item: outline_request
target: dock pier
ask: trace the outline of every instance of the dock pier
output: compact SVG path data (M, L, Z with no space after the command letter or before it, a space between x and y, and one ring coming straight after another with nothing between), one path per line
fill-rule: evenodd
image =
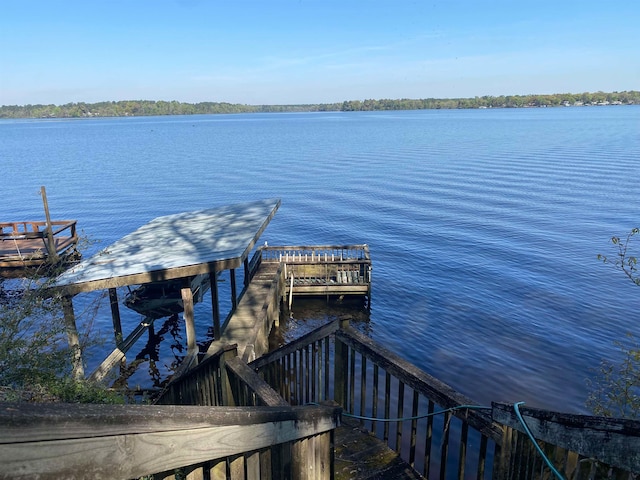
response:
M533 445L555 462L562 478L636 478L640 471L640 421L558 413L495 402L484 407L398 356L351 326L348 317L339 318L273 351L268 350L268 333L278 323L281 309L301 295L360 295L371 304L371 262L368 245L253 247L281 203L277 199L157 218L96 256L67 271L53 283L66 296L65 316L73 323L72 296L102 288L110 292L116 347L111 357L121 358L144 330L144 321L125 338L120 320L116 287L179 282L188 349L184 362L153 405L47 405L39 409L30 404L0 408L0 478L136 478L147 476L157 479L342 479L403 478L548 479L553 473ZM203 356L196 350L193 281L202 274L209 277L215 338ZM218 303L218 277L223 270L230 270L232 310L222 323ZM244 268L243 290L238 294L235 283L235 268ZM103 362L101 374L111 366Z
M274 325L278 325L281 310L286 304L291 310L292 298L316 296L329 297L361 296L366 305L370 306L371 284L371 260L368 245L287 246L260 246L248 264L248 284L237 305L231 312L222 328L221 337L214 340L206 353L205 358L212 355L225 345L234 344L238 346L238 355L248 362L268 352L268 337Z

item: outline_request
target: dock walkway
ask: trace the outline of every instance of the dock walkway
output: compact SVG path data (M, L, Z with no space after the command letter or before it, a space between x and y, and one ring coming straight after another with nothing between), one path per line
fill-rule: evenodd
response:
M238 356L249 362L268 350L268 336L272 326L276 322L279 310L277 305L271 305L272 301L279 297L278 293L273 290L278 288L278 280L277 276L278 264L263 264L259 268L244 292L235 310L227 322L223 325L220 340L212 343L206 354L206 358L217 352L220 347L226 345L237 345ZM276 314L266 318L270 311Z

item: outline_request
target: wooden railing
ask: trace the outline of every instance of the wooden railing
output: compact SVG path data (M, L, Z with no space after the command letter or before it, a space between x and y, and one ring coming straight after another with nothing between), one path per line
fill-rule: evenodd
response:
M53 404L49 405L0 404L0 478L135 478L145 476L167 479L228 478L232 479L333 478L333 433L339 422L341 408L331 405L292 407L239 358L235 346L225 348L170 384L154 405L140 406L76 405Z
M473 401L407 362L349 326L347 321L341 319L325 326L249 364L292 405L312 404L332 400L344 407L346 415L354 415L363 425L393 448L412 466L427 478L452 478L551 479L551 471L534 449L532 442L516 430L524 428L504 412L514 407L497 404L477 409ZM591 428L576 428L575 416L523 408L526 417L538 428L536 437L567 478L601 478L592 473L606 471L616 476L608 478L635 478L630 472L640 472L640 422L605 420L586 416L579 425L591 424ZM629 446L618 453L618 446L626 442ZM587 448L587 444L598 444L601 449ZM602 429L598 436L592 436L598 425ZM572 428L566 417L573 417ZM599 439L590 442L584 438Z
M471 470L477 478L485 478L486 473L492 471L492 463L502 437L502 430L494 424L488 414L469 409L453 410L437 416L414 418L423 414L427 415L441 409L457 408L473 403L467 398L393 354L352 328L345 320L331 323L274 352L252 362L250 366L258 371L268 383L294 406L333 400L340 405L350 414L368 418L361 423L384 441L414 468L426 477L438 471L441 478L449 478L448 469L456 469L459 478L465 478ZM380 421L396 417L409 419L398 422Z
M371 292L371 262L368 245L344 245L342 246L284 246L260 247L250 265L256 268L261 264L270 264L277 263L283 267L283 272L286 282L283 286L283 292L291 305L291 296L313 296L317 295L336 296L349 296L353 295L365 297L370 306Z
M48 262L55 263L61 257L68 257L77 253L76 246L79 240L76 230L76 220L70 220L49 222L51 227L49 230L47 222L41 221L6 222L0 224L0 267L25 267L38 266Z
M257 407L272 407L280 410L290 408L289 404L237 356L236 346L228 346L206 359L184 376L170 383L155 403L162 404L203 405ZM327 406L324 412L331 415L332 427L309 430L308 434L274 446L268 453L262 453L259 475L252 476L247 473L247 478L315 478L324 479L333 478L333 436L342 409L335 406ZM215 463L221 478L246 478L238 473L243 471L242 464L249 473L248 467L252 462L257 463L255 451L244 451L234 457ZM251 471L256 473L258 467L254 466Z
M519 411L527 427L541 449L560 475L567 479L599 479L604 478L632 480L637 479L640 473L640 421L570 414L522 407ZM502 445L502 453L497 478L504 479L525 479L550 478L550 470L526 433L523 425L511 404L493 403L492 416L495 421L504 426Z
M46 238L47 223L44 221L23 221L21 222L8 222L0 223L0 237L7 239L22 238L28 238L32 239L39 238L43 239ZM77 220L65 220L61 221L52 221L52 234L55 236L69 229L69 237L77 238L76 229ZM54 229L53 227L59 227Z
M136 405L0 404L0 478L78 479L95 478L137 478L151 475L155 478L229 478L233 479L330 478L332 468L329 437L338 422L339 409L324 406L290 407L217 407ZM310 455L301 455L308 450Z
M319 246L287 246L261 247L262 261L267 262L303 263L308 262L314 263L329 262L347 262L351 261L356 262L371 262L368 245L362 244L363 245Z

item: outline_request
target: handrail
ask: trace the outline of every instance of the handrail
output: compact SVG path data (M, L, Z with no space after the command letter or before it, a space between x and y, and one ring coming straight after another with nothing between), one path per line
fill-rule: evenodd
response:
M539 472L547 479L549 471L534 448L532 439L525 436L526 430L516 417L513 405L493 403L492 408L478 406L470 399L386 349L348 324L348 319L344 318L330 323L249 364L295 405L329 397L345 408L345 415L352 416L371 426L370 430L388 442L414 467L414 460L422 466L424 475L428 476L430 463L436 462L442 476L453 460L451 454L457 457L459 478L466 478L465 468L477 469L477 478L485 478L484 468L490 466L494 478L518 478L522 472ZM523 408L523 417L535 438L545 452L551 452L550 459L567 478L595 478L613 471L614 478L631 478L640 471L640 421L567 414L536 409ZM415 447L416 433L427 429L427 447L422 452L426 459L421 462ZM459 451L447 445L456 443L450 421L454 416L458 418ZM404 390L413 391L413 410L403 414L404 403L410 404L410 396ZM428 414L418 407L426 397L429 402ZM437 424L440 431L440 447L433 442ZM445 418L437 423L430 418L438 413ZM475 460L469 457L471 449L480 451ZM381 421L398 418L391 427ZM435 459L432 447L439 452L439 464ZM489 450L490 444L494 446L493 454ZM377 400L385 388L384 397ZM382 378L378 387L379 374Z
M340 327L340 318L324 325L273 351L266 354L250 363L249 365L256 370L259 370L267 365L301 349L319 340L323 339L336 332Z
M0 230L6 228L12 228L13 234L20 233L47 233L38 229L41 227L46 227L47 223L44 221L20 221L18 222L0 222ZM71 227L77 224L77 220L57 220L51 222L51 225L60 226L63 227L53 233L55 233ZM6 233L2 232L0 235L11 235L11 233ZM23 230L18 230L21 225ZM30 225L31 230L28 229Z
M369 246L364 243L359 245L323 245L301 246L270 246L261 247L262 257L262 261L282 261L281 254L285 256L287 262L294 262L297 255L300 258L305 255L319 259L323 259L340 262L340 261L355 260L362 262L370 262ZM288 253L290 258L286 257Z
M416 391L425 395L439 405L446 409L475 404L473 400L458 392L448 385L423 371L349 326L345 326L336 332L336 336L343 342L366 357ZM483 434L499 443L502 438L502 429L493 423L490 415L477 410L463 410L454 410L451 414L467 422Z
M289 442L293 442L335 429L339 420L339 408L326 406L284 407L209 407L185 406L30 404L0 404L0 478L134 478L268 448ZM277 471L272 478L280 478Z
M571 462L558 462L558 467L563 468L559 463L564 463L565 474L572 478L581 478L574 472L567 472L572 468L577 471L582 470L578 464L587 460L591 463L586 470L596 469L598 461L606 472L613 468L640 474L640 421L636 420L569 414L533 408L521 408L521 416L524 423L519 419L512 404L492 402L492 418L500 424L524 434L528 429L538 442L544 442L546 451L559 448L565 450L564 455L569 456L569 452L573 452L573 466L567 464ZM502 442L505 454L512 454L516 452L508 452L511 443L517 446L517 442ZM502 469L513 470L504 457ZM624 475L615 476L611 478L623 478ZM533 457L539 462L539 458Z
M396 452L411 466L429 478L431 469L440 471L441 478L448 478L447 468L454 462L458 467L458 478L466 478L465 472L475 472L475 478L486 478L485 467L489 473L493 471L494 461L500 453L502 429L487 415L475 410L477 406L469 399L395 355L348 325L350 317L343 317L249 364L286 399L295 405L327 401L334 401L345 409L343 415L359 418L361 423Z

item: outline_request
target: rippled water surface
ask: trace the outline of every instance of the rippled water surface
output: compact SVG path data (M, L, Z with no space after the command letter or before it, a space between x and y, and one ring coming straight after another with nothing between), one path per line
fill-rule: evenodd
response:
M603 358L616 359L613 343L628 331L640 334L640 291L619 273L596 261L597 253L613 253L608 239L637 227L640 190L640 107L619 107L492 110L274 114L101 119L0 121L0 158L3 174L0 220L43 219L38 187L46 185L53 217L78 219L80 229L101 243L89 247L89 255L159 215L274 197L282 198L282 206L262 237L272 245L369 243L373 262L372 310L370 316L357 314L358 322L372 337L479 402L523 400L533 406L582 411L587 392L585 381ZM313 302L300 306L290 327L301 330L337 313ZM157 361L167 363L181 348L181 329L158 323L155 334L165 336L171 353ZM112 335L108 307L101 309L95 328L106 335ZM204 335L211 319L204 305L198 305L202 316L199 335ZM93 366L111 347L110 340L87 360Z

